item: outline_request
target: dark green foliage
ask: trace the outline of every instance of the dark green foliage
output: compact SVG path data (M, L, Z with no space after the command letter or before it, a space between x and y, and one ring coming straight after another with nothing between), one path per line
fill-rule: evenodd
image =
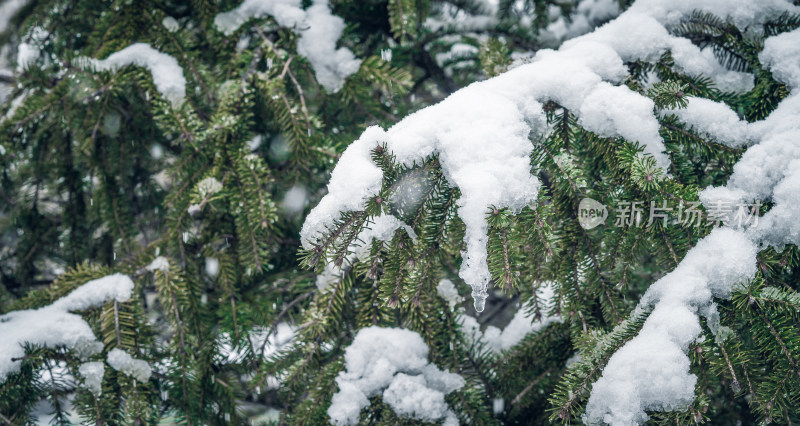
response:
M342 215L319 246L303 251L298 236L305 215L324 193L328 175L344 149L369 125L388 126L466 85L508 71L513 53L551 47L541 35L552 9L569 18L577 1L500 0L495 22L487 28L463 29L442 17L484 14L483 2L472 0L335 0L331 7L348 25L339 42L363 61L336 94L322 89L308 60L296 53L297 34L269 17L250 20L229 37L216 30L213 17L241 3L233 0L141 1L33 1L18 13L1 42L23 39L37 25L47 32L41 59L15 75L11 95L19 106L0 123L0 293L0 312L46 306L88 281L118 271L130 276L136 285L133 298L81 312L105 348L90 360L103 361L108 351L118 347L155 367L146 384L107 367L100 397L80 387L79 357L65 348L28 347L20 369L0 385L0 423L29 424L35 403L47 399L59 424L80 420L101 424L242 424L253 421L324 425L345 351L359 329L370 326L403 327L419 332L430 349L429 361L464 378L467 384L446 397L462 424L579 423L589 392L613 353L639 332L649 312L633 310L647 287L670 269L712 228L654 224L582 228L578 221L578 203L589 196L612 208L637 201L646 214L650 205L690 206L704 186L724 184L743 151L708 140L667 113L658 120L673 165L666 176L636 142L602 137L582 129L574 113L552 101L544 106L552 132L532 141L531 169L543 184L537 202L517 212L488 207L488 262L497 306L524 309L534 318L558 315L562 320L531 334L511 349L496 354L471 338L461 316L474 314L465 284L458 279L465 226L456 213L460 193L447 180L435 155L410 168L397 163L384 144L373 147L372 158L385 177L379 194L359 210ZM698 376L697 398L686 411L650 414L655 423L799 422L800 351L797 247L780 252L763 250L756 279L735 291L731 300L718 301L720 324L703 323L703 339L690 349L692 372ZM725 102L747 120L764 119L789 92L758 60L764 37L797 28L800 18L788 13L765 25L763 36L754 35L712 15L697 13L670 31L714 52L727 68L755 73L755 89L745 94L724 93L709 80L678 73L669 51L652 63L629 63L628 88L652 99L657 108L684 108L693 96ZM97 72L78 66L77 57L104 58L134 42L145 42L177 59L187 80L186 101L176 108L159 95L149 71L137 66ZM389 241L373 241L359 260L352 259L352 245L382 212L401 218L414 232L399 229ZM364 424L416 424L415 420L398 416L377 395L360 415ZM277 352L264 340L289 323L296 327L294 340ZM465 301L452 307L436 293L442 278L452 279ZM318 288L315 278L328 264L340 267L343 275ZM476 317L481 327L506 324L502 314ZM555 299L545 304L536 292L552 282ZM284 200L293 190L308 196L297 207ZM172 33L161 24L167 15L177 19L180 27ZM258 418L268 406L280 409L279 419ZM167 262L163 268L146 268L160 255ZM505 408L496 414L491 407L501 399ZM66 372L78 380L78 387L66 382ZM430 17L442 20L442 26L425 24ZM674 210L666 220L681 221ZM281 388L269 388L277 376Z

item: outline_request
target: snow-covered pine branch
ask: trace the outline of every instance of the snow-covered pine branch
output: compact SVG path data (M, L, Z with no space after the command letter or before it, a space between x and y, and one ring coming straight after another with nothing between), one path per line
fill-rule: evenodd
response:
M332 92L336 92L341 89L347 77L357 72L361 63L349 49L335 47L344 30L345 24L341 18L331 14L328 0L315 0L312 6L304 10L300 0L246 0L235 9L218 14L214 20L216 27L227 35L234 33L238 28L252 18L273 17L279 25L292 29L298 33L297 52L308 59L316 74L316 78L323 87Z
M694 400L695 376L690 373L686 349L700 334L699 315L715 316L714 297L728 298L734 286L754 277L756 254L760 247L800 243L800 227L791 203L800 195L798 149L800 114L800 30L768 38L758 59L793 91L766 119L753 123L742 122L727 105L700 98L689 98L687 109L657 110L653 101L622 85L629 73L625 63L654 61L669 51L676 71L691 77L709 77L721 90L743 92L753 88L752 75L725 69L707 49L703 51L687 39L671 35L668 29L698 11L725 18L745 32L787 12L798 13L800 8L783 1L682 1L638 0L619 17L591 33L565 42L557 51L541 49L531 61L495 78L465 87L438 104L412 114L388 130L372 126L345 151L332 174L327 194L308 216L301 233L304 247L311 250L326 241L343 213L362 211L379 196L384 176L370 155L385 148L401 166L414 167L436 155L447 181L459 190L458 215L466 227L460 277L471 286L476 309L482 311L491 278L487 264L488 214L490 207L518 211L537 200L539 182L531 173L532 140L548 132L542 104L552 100L577 116L580 127L604 137L620 137L640 144L666 173L671 163L659 132L659 117L669 114L711 140L732 147L753 146L743 155L726 187L705 189L700 198L705 202L722 199L730 201L772 200L775 204L762 220L762 227L745 230L717 229L695 246L674 271L656 282L639 303L638 310L653 308L640 333L611 357L600 380L593 386L584 420L590 423L634 424L647 420L646 410L669 411L684 408Z
M0 316L0 332L4 340L0 347L0 384L4 381L9 374L18 370L25 352L25 343L51 348L62 346L75 352L78 357L84 358L102 351L104 345L97 340L89 324L78 314L72 312L97 307L110 300L122 302L130 298L134 285L130 278L121 274L114 274L102 278L90 281L49 305L36 309L14 311Z
M713 298L729 298L733 287L753 278L756 271L756 252L770 245L781 251L786 244L800 245L800 213L796 210L800 194L800 47L800 29L766 39L760 59L773 73L775 77L791 88L790 95L763 121L748 124L738 121L732 126L719 126L719 122L731 122L730 112L720 105L693 99L689 101L689 108L681 113L694 127L724 143L736 145L743 140L757 141L734 167L734 172L726 186L706 189L699 195L708 208L719 199L733 203L758 200L770 200L775 204L760 220L759 226L740 231L717 229L691 249L676 269L652 285L640 302L639 307L654 306L641 332L610 358L601 378L593 387L585 418L588 423L631 424L647 421L645 410L672 410L687 406L694 398L696 375L689 373L689 359L685 353L688 347L701 334L699 315L704 315L712 324L717 311ZM694 103L702 107L691 108Z
M399 164L410 167L436 155L448 182L461 191L457 212L466 225L466 245L460 275L472 288L476 309L482 310L490 279L486 251L488 226L485 215L490 206L518 211L537 200L539 182L530 172L531 137L548 132L541 104L552 100L577 115L581 126L604 137L620 137L643 144L645 153L653 156L660 167L666 169L670 162L661 139L653 101L621 85L628 73L624 63L638 60L651 61L670 51L677 69L691 76L707 76L724 87L746 91L753 81L737 72L725 70L713 57L706 54L688 40L670 35L665 26L676 23L693 11L701 10L732 17L740 27L755 25L794 8L785 2L775 0L756 6L746 2L668 4L656 1L640 1L615 20L587 35L570 40L558 50L540 50L532 61L495 78L473 84L455 93L439 104L414 113L386 131L377 127L370 128L344 152L332 174L328 193L307 218L301 234L304 247L309 249L319 244L342 213L359 210L381 190L382 172L371 160L370 152L384 143ZM706 123L693 123L702 129Z

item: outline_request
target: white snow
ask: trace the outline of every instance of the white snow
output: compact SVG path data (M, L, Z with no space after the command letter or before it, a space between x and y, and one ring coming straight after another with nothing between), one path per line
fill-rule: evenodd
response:
M368 406L370 397L378 395L399 415L430 422L445 420L445 424L458 424L457 418L444 399L445 395L462 387L466 383L459 375L440 370L437 366L428 362L428 348L421 336L411 330L373 326L360 330L345 353L345 371L341 372L336 379L339 390L333 397L328 413L333 425L353 425L358 423L360 411Z
M85 387L96 396L99 396L102 392L102 382L105 370L103 362L87 362L80 365L79 372L83 380Z
M202 207L198 204L192 204L187 208L187 212L193 217L197 215L202 211Z
M624 425L644 423L648 418L644 410L668 411L684 408L694 400L694 390L697 379L689 370L689 359L685 352L701 332L698 311L712 303L714 297L728 297L734 285L754 277L757 248L743 233L726 228L718 228L691 249L676 269L653 284L639 303L640 308L649 305L654 306L640 333L614 354L603 371L603 375L593 386L586 410L585 421L590 424L603 423Z
M170 266L167 258L162 256L158 256L149 264L144 268L153 273L158 270L168 274Z
M723 103L709 100L704 98L690 97L686 108L662 111L666 113L674 115L682 122L693 128L702 135L722 144L736 148L746 146L752 139L747 122L740 120L737 114L729 107Z
M652 311L638 335L626 344L611 357L600 379L594 384L583 421L590 424L604 423L625 425L643 423L649 418L644 410L672 410L685 408L694 400L697 377L689 372L689 359L685 353L690 343L700 336L699 314L707 317L718 339L725 327L719 327L717 310L712 298L728 298L734 286L752 278L756 271L756 252L768 244L781 249L785 243L800 244L800 228L796 208L800 193L800 104L800 29L766 39L760 58L776 78L786 83L792 91L765 120L749 124L739 121L727 107L705 100L690 98L689 109L680 118L702 133L730 146L739 146L757 140L742 156L726 186L706 189L699 196L708 208L721 199L733 203L771 200L775 205L755 224L743 229L717 228L689 251L676 269L653 284L639 303L637 311L652 305ZM790 6L774 2L754 3L708 1L716 13L729 10L734 21L748 23L765 19L764 10L782 10Z
M16 14L18 12L29 3L29 0L6 0L0 4L0 34L5 33L9 26L10 21Z
M174 18L170 16L165 16L162 21L162 25L170 32L174 32L178 30L179 29L179 25L178 21Z
M207 257L205 259L205 270L207 275L211 277L216 277L219 273L219 260L215 258Z
M197 183L197 190L200 195L204 199L222 190L223 186L216 178L212 177L207 177Z
M800 57L800 44L798 44L799 35L798 30L780 34L776 36L770 37L765 41L763 50L759 55L760 61L770 69L776 79L785 83L790 87L794 89L800 88L800 63L793 59Z
M35 44L31 43L22 42L18 44L17 57L17 72L22 72L26 68L34 63L40 56L40 50Z
M289 189L284 196L280 204L281 209L290 216L300 214L308 203L309 193L305 186L298 184L296 184Z
M349 49L345 48L336 49L336 44L344 30L345 26L344 20L331 14L327 0L315 0L314 4L306 10L306 23L308 28L301 33L297 43L297 52L308 59L315 71L317 79L321 85L331 92L336 92L341 89L346 78L358 71L361 63Z
M441 279L437 286L437 294L441 297L446 301L447 301L451 310L459 303L462 301L462 297L459 294L453 282L447 279Z
M114 369L143 383L147 382L152 374L152 370L148 363L145 361L134 358L126 352L118 348L113 348L107 355L107 363Z
M217 28L228 36L252 18L261 18L271 15L279 25L293 29L299 36L297 43L297 52L309 60L319 83L330 92L336 92L341 89L346 78L358 71L361 61L355 58L354 54L347 48L336 48L336 44L344 30L345 24L342 18L332 15L327 0L315 0L307 10L301 9L301 0L247 0L231 11L218 14L214 21Z
M169 101L176 107L182 104L185 97L186 83L182 68L174 57L158 51L145 43L134 43L102 60L91 58L79 58L78 63L101 70L117 70L129 65L141 66L150 70L156 88L163 97Z
M497 414L501 414L504 410L505 402L503 398L495 398L493 401L493 413L497 415Z
M102 278L90 281L50 305L36 309L13 311L0 316L0 336L3 336L3 341L0 345L0 381L4 381L8 374L18 371L20 365L20 361L12 361L12 358L20 358L24 356L24 349L22 345L26 342L46 347L64 346L73 351L81 358L100 352L103 348L103 344L97 341L91 328L79 314L69 313L102 305L105 301L113 299L121 302L130 298L134 285L130 278L121 274L114 274Z

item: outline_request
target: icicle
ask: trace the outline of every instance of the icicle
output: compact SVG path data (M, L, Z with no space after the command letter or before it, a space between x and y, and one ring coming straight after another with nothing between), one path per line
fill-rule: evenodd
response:
M483 312L485 308L485 301L487 297L487 294L484 288L484 290L478 292L474 291L471 294L473 298L475 310L479 313Z

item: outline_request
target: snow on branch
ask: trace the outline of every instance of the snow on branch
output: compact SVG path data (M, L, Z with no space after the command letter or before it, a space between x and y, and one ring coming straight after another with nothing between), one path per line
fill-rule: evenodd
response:
M346 78L358 71L361 61L347 48L336 48L336 44L345 29L344 19L331 14L328 0L315 0L312 6L305 10L302 9L300 0L245 0L241 5L230 11L218 14L214 20L216 27L226 35L230 35L250 19L272 16L279 25L293 29L299 36L297 43L297 52L308 59L320 84L329 91L336 92L341 89Z
M800 198L800 79L800 28L791 32L768 38L758 59L773 72L775 78L787 84L791 92L766 119L756 123L733 122L729 113L707 101L692 99L689 104L701 105L697 115L684 117L696 128L723 141L738 143L747 138L761 142L748 149L734 167L734 172L726 186L704 190L699 196L707 207L722 199L735 205L746 200L772 200L774 206L762 217L758 226L751 226L744 230L716 229L690 250L675 270L652 285L639 303L638 311L649 305L654 307L639 334L611 357L600 378L593 386L584 419L589 424L605 423L624 425L642 423L649 419L644 410L673 410L685 408L694 400L694 390L697 378L689 372L688 346L701 334L699 315L709 317L717 313L713 297L728 298L735 285L754 278L756 270L756 254L759 248L770 245L780 249L786 244L800 244L800 218L797 211L797 202ZM739 9L734 19L745 19ZM720 126L719 121L731 124L730 129Z
M118 348L114 348L107 354L107 363L113 368L143 383L147 382L152 374L152 370L148 363L145 361L134 358L126 352Z
M134 43L102 60L91 58L79 58L78 62L83 66L88 66L100 70L117 70L129 65L141 66L148 69L152 75L153 81L160 94L175 106L179 106L185 98L186 82L182 68L174 57L158 51L145 43Z
M711 297L729 297L733 285L753 277L756 271L756 247L742 233L724 227L715 230L690 250L677 268L653 284L643 298L640 307L654 300L658 301L639 334L627 343L611 357L600 378L594 385L587 405L585 419L588 424L606 423L616 425L643 424L648 418L644 410L669 411L687 407L695 398L694 389L698 377L690 373L690 361L686 353L689 346L701 333L698 311L713 302Z
M780 0L770 0L754 6L745 1L686 1L644 0L636 3L618 18L595 31L567 42L557 51L547 49L539 51L531 62L487 81L475 83L455 93L440 103L412 114L387 131L371 126L343 154L332 175L327 194L308 216L301 233L302 245L308 249L318 244L343 212L357 211L380 191L383 175L370 158L370 150L383 143L401 164L411 167L436 154L448 182L459 189L458 214L466 226L465 238L466 246L459 276L472 287L476 310L482 311L490 278L486 251L488 227L485 216L489 206L517 211L537 200L539 182L530 172L531 134L540 135L547 131L542 102L555 101L578 116L581 126L604 137L620 137L642 144L645 153L654 157L659 166L666 169L670 163L661 138L653 101L620 85L628 73L623 63L638 60L656 61L665 51L671 51L677 69L693 76L705 75L720 83L748 81L751 87L753 79L725 69L710 55L704 53L687 39L671 36L665 26L677 24L682 18L698 8L730 17L739 25L754 25L794 7ZM692 124L704 131L705 122Z
M102 278L90 281L50 305L37 309L14 311L0 316L0 334L3 338L0 348L0 382L4 381L9 374L18 371L21 363L18 359L25 355L23 345L27 343L47 347L63 346L76 352L80 358L100 352L103 348L103 344L97 340L91 328L79 314L69 313L73 311L80 311L99 306L108 300L125 301L130 298L134 285L128 275L114 274Z
M456 415L447 405L444 396L460 388L466 383L459 375L443 371L428 361L428 348L421 336L415 332L404 329L372 326L360 330L345 353L346 370L340 373L336 380L339 390L333 397L328 412L333 425L354 425L358 423L361 410L370 404L369 398L378 395L399 415L429 422L444 420L444 424L450 426L459 424Z

